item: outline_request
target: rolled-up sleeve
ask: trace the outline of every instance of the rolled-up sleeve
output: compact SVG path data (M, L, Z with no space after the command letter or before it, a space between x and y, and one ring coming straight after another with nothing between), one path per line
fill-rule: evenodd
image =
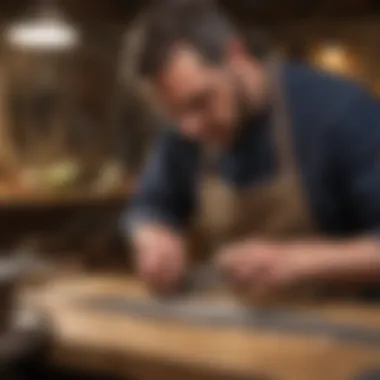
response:
M355 222L358 231L374 233L380 238L380 103L362 90L357 89L336 130L334 149L337 159L339 172L337 173L342 181L341 183L345 197L345 201Z
M180 229L186 226L194 205L194 199L197 162L197 147L185 140L173 132L167 131L160 136L154 145L152 152L142 173L136 191L128 208L123 214L121 222L123 232L130 232L142 223L154 221L175 229Z

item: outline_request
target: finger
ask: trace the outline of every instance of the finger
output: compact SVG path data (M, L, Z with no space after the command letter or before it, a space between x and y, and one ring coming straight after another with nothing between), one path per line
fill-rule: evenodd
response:
M250 286L257 281L263 276L269 265L268 260L258 257L251 255L247 256L235 260L229 267L225 267L224 274L229 278L237 285L240 287Z
M267 269L254 285L253 283L251 289L251 294L256 298L264 298L273 297L282 294L288 290L294 283L294 279L292 275L288 270L278 263Z
M156 272L154 275L154 279L161 290L170 291L175 290L184 274L185 265L184 254L178 251L172 252L166 252L162 255L161 259L156 268Z
M139 273L143 275L148 276L152 273L154 272L155 268L156 267L159 260L160 254L159 252L152 250L145 250L139 254L137 258L137 265Z
M216 265L224 272L228 273L232 271L236 268L242 265L246 262L246 250L242 247L237 246L233 246L224 249L216 256L215 261Z
M154 290L160 291L161 286L162 282L162 272L164 268L162 261L164 256L162 252L155 250L156 251L146 251L141 254L139 258L139 273L142 279L148 286Z
M166 288L175 288L179 282L182 277L182 273L183 273L182 267L178 263L174 264L175 263L169 263L171 264L163 265L158 275L157 276L159 279L160 283Z
M284 268L279 265L273 268L268 274L266 280L266 287L276 292L281 290L285 290L294 285L297 279L293 274L291 270L288 270L288 268Z
M230 245L222 249L218 254L217 259L217 263L222 267L227 267L235 265L245 264L246 265L250 263L252 258L256 260L266 260L273 255L273 250L271 245L261 243L257 242L245 242L240 244Z

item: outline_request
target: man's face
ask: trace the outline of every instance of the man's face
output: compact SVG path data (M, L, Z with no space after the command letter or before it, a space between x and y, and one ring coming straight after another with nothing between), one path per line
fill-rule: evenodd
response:
M170 118L174 120L181 134L193 140L201 140L223 145L227 144L233 130L239 120L239 104L241 100L238 82L231 67L226 63L218 66L208 64L194 51L185 47L179 47L172 54L165 68L157 79L156 85L159 103L168 114Z

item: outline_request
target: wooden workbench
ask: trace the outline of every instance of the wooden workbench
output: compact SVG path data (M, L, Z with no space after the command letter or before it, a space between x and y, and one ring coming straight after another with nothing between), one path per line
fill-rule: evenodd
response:
M357 374L380 367L380 346L372 347L343 343L321 337L286 334L279 335L271 331L249 330L237 327L214 327L132 317L127 315L107 314L78 307L71 299L78 296L135 294L142 297L149 296L140 284L132 279L100 276L55 279L41 287L22 294L21 301L25 306L43 309L51 319L54 332L54 339L51 360L55 363L67 367L132 376L138 379L236 379L321 380L355 380ZM380 308L344 304L313 306L295 306L301 313L316 314L338 323L354 323L380 330Z

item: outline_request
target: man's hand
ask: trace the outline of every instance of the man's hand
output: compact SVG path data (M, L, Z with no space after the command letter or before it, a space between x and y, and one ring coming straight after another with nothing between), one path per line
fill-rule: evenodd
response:
M159 292L169 292L174 290L179 284L184 274L186 265L185 245L183 239L178 235L166 228L158 225L147 225L138 228L133 237L134 244L137 252L136 259L136 264L138 272L142 279L146 282L148 286Z
M291 255L287 246L273 243L252 240L225 247L218 255L217 263L235 288L239 291L254 296L260 296L264 293L271 292L292 284L296 279L296 268L292 266Z
M221 251L217 258L217 263L226 275L238 289L253 296L260 296L280 292L300 283L326 280L340 283L351 282L368 282L379 277L380 269L380 244L372 239L357 239L359 240L333 242L325 241L309 241L278 243L272 243L263 241L253 240L226 247Z

